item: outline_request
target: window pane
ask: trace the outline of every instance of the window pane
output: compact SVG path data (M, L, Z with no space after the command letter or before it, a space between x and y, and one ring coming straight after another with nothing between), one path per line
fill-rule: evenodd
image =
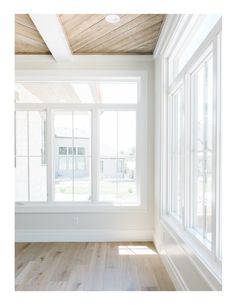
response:
M202 237L210 241L211 241L212 227L212 201L213 199L212 194L213 190L212 186L213 182L212 179L213 171L212 167L213 157L212 153L213 143L213 94L213 76L212 55L210 55L192 76L192 82L194 97L192 101L192 105L195 115L193 119L193 130L192 145L193 149L192 156L192 200L193 222L193 228L200 233Z
M125 112L120 111L122 112L118 112L118 120L119 124L118 137L118 155L119 157L126 156L131 156L135 157L136 151L135 152L136 146L136 113L132 111L128 112L123 111Z
M28 201L28 158L26 157L16 157L16 161L15 180L15 200L18 201Z
M73 135L72 128L72 112L56 112L55 115L54 127L55 137L55 198L56 201L73 201L73 180L72 161L72 157L67 156L67 151L69 154L69 148L73 148L72 133ZM63 152L63 157L61 156Z
M115 83L109 82L105 82L103 83L99 83L98 86L101 96L101 102L104 103L115 103L119 104L122 103L133 104L137 103L137 83L135 82L129 82L125 83L119 82Z
M30 172L30 200L33 201L46 201L47 199L47 188L46 183L47 179L46 174L46 166L42 164L42 162L41 157L31 157L29 158Z
M117 197L125 201L133 201L137 200L136 195L136 166L135 159L133 158L127 158L125 159L118 159L118 165L119 165L120 162L120 168L118 167L118 177L117 182L118 186L117 187Z
M89 157L77 157L76 155L75 160L74 183L74 200L77 201L86 201L91 200L91 170L90 166L91 162Z
M44 121L44 113L42 112L34 111L30 111L29 114L29 155L34 156L41 156L43 146L43 142L44 126L43 127Z
M135 156L136 148L136 113L133 111L106 111L100 113L100 189L99 187L100 195L100 200L105 201L113 201L117 200L124 201L137 201L136 178L136 160Z
M55 199L61 201L86 201L91 200L91 116L90 112L67 112L59 113L59 112L55 114L55 151L61 153L60 155L56 155L55 181Z
M44 111L16 111L16 178L16 201L47 201L46 167L45 162L45 146L44 131L46 115ZM18 158L24 155L24 159ZM33 155L36 159L32 159ZM22 174L22 180L20 177Z
M138 85L137 81L116 80L112 81L110 80L99 81L63 82L50 83L38 82L24 82L16 83L16 103L103 103L110 104L119 103L136 104L138 97Z
M196 23L192 29L191 30L189 35L186 39L186 42L183 43L184 47L182 47L182 51L179 57L178 64L178 72L181 70L191 57L200 45L210 32L220 18L222 16L218 15L206 15L201 17L201 22Z
M100 112L100 155L103 156L117 156L117 112L107 111L103 111L105 112Z
M27 140L28 136L27 135L27 112L25 111L16 111L15 123L16 133L15 135L16 139L16 155L21 156L26 156L28 153L28 147Z
M173 94L171 98L170 104L171 118L170 116L171 136L170 142L171 156L170 164L171 172L171 179L170 183L171 187L171 196L170 200L171 204L171 211L180 221L182 218L182 209L184 202L184 140L184 108L182 96L182 87Z
M74 112L73 126L74 128L74 155L77 155L75 154L90 156L91 154L91 113L89 112Z
M64 157L58 156L58 166L57 164L58 168L58 173L62 172L60 171L65 171L67 168L67 157Z

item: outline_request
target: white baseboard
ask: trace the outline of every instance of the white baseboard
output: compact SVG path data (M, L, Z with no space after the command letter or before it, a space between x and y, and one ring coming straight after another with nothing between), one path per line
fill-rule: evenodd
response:
M174 285L176 290L180 291L207 290L207 291L214 290L221 290L222 288L221 286L213 276L209 276L208 272L204 273L193 261L193 257L189 257L189 253L185 251L185 250L175 237L171 235L174 239L175 244L171 245L173 253L178 252L177 256L181 253L181 266L188 265L188 271L184 270L184 268L180 268L179 264L176 264L171 255L165 249L170 245L165 245L165 242L159 240L156 233L152 238L156 248L157 248L160 255L163 263ZM181 252L177 250L181 248ZM173 247L176 249L173 251ZM189 276L191 273L193 276ZM164 233L167 234L167 232ZM201 286L201 288L198 287Z
M163 248L158 247L158 241L157 234L154 234L153 238L153 242L161 257L163 263L173 283L176 290L179 291L187 291L189 290L185 282L180 273L171 259Z
M16 242L114 242L119 241L123 242L128 241L152 241L152 237L153 233L152 230L105 230L16 230L15 239Z

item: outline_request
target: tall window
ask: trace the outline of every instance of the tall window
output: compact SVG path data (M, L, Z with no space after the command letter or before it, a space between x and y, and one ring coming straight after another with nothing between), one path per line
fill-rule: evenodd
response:
M183 89L184 88L180 87L170 96L169 107L170 124L169 125L170 130L169 131L170 158L169 171L170 169L170 199L170 211L178 220L182 220L182 210L184 203L184 112L183 93Z
M38 201L65 203L83 203L94 204L98 203L111 204L139 205L141 193L140 188L142 176L145 166L143 165L144 159L142 155L137 159L137 138L138 134L136 121L140 114L142 104L139 98L139 78L131 77L127 79L114 79L71 82L21 82L16 84L16 201L28 202ZM144 113L139 126L142 134L145 129L145 116ZM145 147L145 139L142 143ZM138 170L139 176L135 175Z
M167 139L165 143L167 149L166 176L167 186L166 190L167 194L166 200L163 204L162 214L173 225L187 238L191 238L191 244L201 249L211 257L215 257L217 261L221 261L221 218L220 195L220 87L220 72L221 22L218 16L194 16L189 26L186 26L181 34L185 39L178 39L171 52L166 58L168 73L167 86L168 98L165 106L167 123L166 127Z
M214 172L213 155L215 153L213 149L213 117L214 105L215 103L213 99L213 55L211 51L199 64L191 74L191 90L192 94L191 103L192 114L191 118L192 126L192 132L191 145L192 149L191 160L191 201L192 227L199 233L201 237L209 241L212 239L212 207L214 198L213 193L214 180L213 179Z

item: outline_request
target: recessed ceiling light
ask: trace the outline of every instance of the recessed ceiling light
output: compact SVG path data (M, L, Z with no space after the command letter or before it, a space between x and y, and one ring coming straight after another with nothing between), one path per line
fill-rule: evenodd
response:
M108 23L113 23L111 24L118 23L120 21L120 17L118 15L110 14L112 15L107 15L106 18L105 18Z

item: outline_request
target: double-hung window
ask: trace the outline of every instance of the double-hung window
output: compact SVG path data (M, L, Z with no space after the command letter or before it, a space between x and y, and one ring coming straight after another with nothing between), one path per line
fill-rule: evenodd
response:
M146 132L145 104L142 100L142 87L141 77L118 78L114 77L108 78L71 81L47 81L43 82L35 81L18 81L16 85L15 146L16 180L16 202L23 203L71 203L139 206L141 202L143 184L146 183L145 174L145 156L139 151L146 147L146 136L142 144L139 138ZM142 117L139 126L136 121Z

